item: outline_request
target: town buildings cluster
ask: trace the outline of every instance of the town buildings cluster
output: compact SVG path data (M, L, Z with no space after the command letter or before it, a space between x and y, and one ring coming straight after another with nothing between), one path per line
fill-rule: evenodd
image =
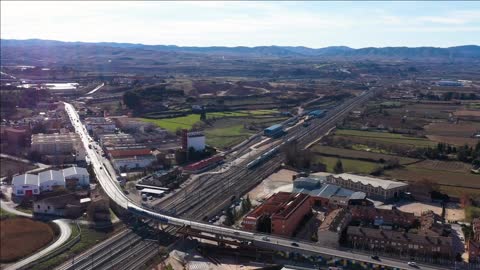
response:
M373 198L386 202L401 198L408 190L408 185L404 183L376 178L346 174L310 177L295 177L292 192L279 192L274 194L244 217L242 223L242 227L247 230L265 232L289 237L294 236L301 230L302 220L313 218L318 219L319 225L316 231L310 233L315 236L315 240L323 245L337 247L341 245L346 245L354 248L401 254L407 256L420 256L438 258L454 258L456 254L453 247L453 235L450 225L444 223L441 217L431 212L426 212L419 216L401 211L394 207L390 209L377 208L369 198ZM472 250L478 246L472 244Z

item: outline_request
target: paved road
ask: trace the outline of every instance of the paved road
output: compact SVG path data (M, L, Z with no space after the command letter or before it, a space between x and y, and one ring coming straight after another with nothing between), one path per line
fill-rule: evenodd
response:
M86 94L86 95L90 95L94 93L104 86L106 84L104 83L103 83L99 85L95 88Z
M69 220L62 219L58 219L53 221L55 223L59 226L60 230L60 235L54 243L34 254L28 257L6 267L5 270L14 270L26 265L36 260L41 258L49 253L53 251L62 245L67 242L70 237L72 232L69 224ZM9 203L2 200L0 203L1 208L6 211L19 216L31 217L33 215L19 211L12 207Z

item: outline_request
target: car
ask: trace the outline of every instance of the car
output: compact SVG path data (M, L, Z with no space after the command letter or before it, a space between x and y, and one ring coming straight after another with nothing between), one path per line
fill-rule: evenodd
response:
M262 240L266 241L270 241L270 240L267 236L263 236L265 237L262 237Z
M409 261L407 264L412 267L418 268L416 267L418 267L416 263L412 261Z
M129 193L129 191L125 190L124 189L124 194L128 195Z
M380 260L378 255L373 255L370 257L374 260Z
M294 242L290 244L293 246L298 247L300 246L296 243Z
M235 235L239 235L239 232L235 231L234 233Z

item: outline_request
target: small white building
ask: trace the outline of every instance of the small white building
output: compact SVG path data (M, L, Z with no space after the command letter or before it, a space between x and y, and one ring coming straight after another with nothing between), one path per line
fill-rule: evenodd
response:
M67 168L63 170L63 175L65 179L66 182L75 182L75 185L78 186L84 187L89 186L90 182L89 174L87 170L85 168L79 167L74 166L74 167Z
M13 189L13 194L17 196L27 196L38 195L40 192L38 177L37 175L27 174L21 174L23 175L18 175L13 177L12 183Z
M193 148L197 151L203 151L205 148L205 136L203 132L188 132L186 136L187 136L187 150L191 149L189 148Z
M65 179L62 172L61 171L51 170L47 170L49 171L45 171L38 174L39 181L40 191L50 191L55 189L56 188L61 187L65 187Z

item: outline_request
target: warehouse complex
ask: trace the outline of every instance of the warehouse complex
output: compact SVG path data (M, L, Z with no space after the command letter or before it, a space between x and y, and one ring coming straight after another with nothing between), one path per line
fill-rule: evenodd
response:
M376 178L345 173L340 174L327 176L326 181L331 184L337 185L341 187L363 192L370 198L382 200L388 200L400 198L401 194L407 191L408 187L408 184L396 181L387 180Z
M52 191L61 188L66 188L68 182L68 187L75 188L73 189L88 187L90 183L89 174L85 168L76 167L72 167L61 170L49 170L42 172L37 175L29 174L25 174L14 176L12 182L13 189L12 192L14 196L29 196L38 195L45 191Z

